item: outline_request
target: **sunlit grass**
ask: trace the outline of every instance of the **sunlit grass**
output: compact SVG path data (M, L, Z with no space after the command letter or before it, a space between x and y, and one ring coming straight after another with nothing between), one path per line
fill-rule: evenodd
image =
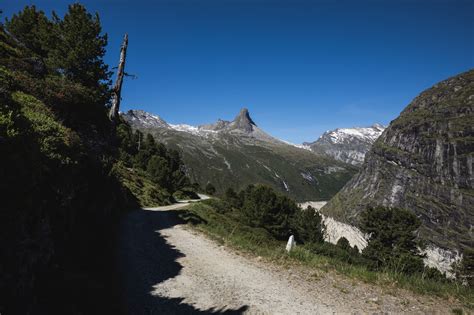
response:
M288 255L285 250L285 243L276 240L263 228L253 228L242 224L230 216L217 213L207 204L195 204L180 215L188 222L191 216L200 219L191 221L195 227L220 243L242 251L255 256L259 256L275 263L283 265L299 264L325 272L332 271L352 279L366 283L379 285L388 289L406 289L419 294L435 296L451 300L458 300L470 309L474 309L474 290L453 281L440 281L424 278L420 275L407 275L388 270L384 271L373 271L362 265L350 264L337 258L320 255L314 253L304 246L298 246Z

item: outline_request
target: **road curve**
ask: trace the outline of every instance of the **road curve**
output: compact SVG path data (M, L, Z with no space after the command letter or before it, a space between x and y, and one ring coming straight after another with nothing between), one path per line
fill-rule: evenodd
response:
M186 227L177 216L179 209L188 206L184 202L169 206L142 209L129 213L122 222L119 245L119 269L122 275L124 284L123 301L128 314L241 314L245 313L272 314L293 314L297 313L304 314L332 313L330 308L313 299L309 299L306 291L299 292L290 280L271 270L263 267L261 263L240 256L230 251Z

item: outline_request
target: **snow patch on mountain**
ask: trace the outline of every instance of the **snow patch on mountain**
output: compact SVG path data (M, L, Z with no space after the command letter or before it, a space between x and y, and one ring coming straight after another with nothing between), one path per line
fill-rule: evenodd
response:
M217 133L217 131L213 130L205 129L199 126L199 127L194 126L186 124L169 124L169 126L173 129L177 131L189 133L194 135L207 137L209 134L213 133Z
M185 124L169 124L170 127L175 130L180 131L187 132L193 134L199 134L199 130L197 127Z
M373 126L369 127L342 128L339 128L335 130L330 131L326 131L319 139L321 139L326 136L331 142L335 144L342 143L349 141L353 138L358 138L358 139L367 141L372 143L378 138L385 128L379 124L374 124Z
M309 145L301 144L296 144L285 140L279 139L280 141L284 143L298 148L307 150L311 151L311 147Z
M370 127L340 128L333 130L328 130L315 141L311 143L303 143L303 145L309 147L314 152L326 154L338 160L355 165L360 165L364 161L365 155L370 149L372 145L385 129L385 127L379 124L375 124Z

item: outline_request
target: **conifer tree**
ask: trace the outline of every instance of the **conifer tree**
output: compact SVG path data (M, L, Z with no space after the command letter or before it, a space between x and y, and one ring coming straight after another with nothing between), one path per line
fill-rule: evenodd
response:
M371 237L367 247L363 251L363 255L373 263L373 267L378 268L386 267L407 273L411 273L421 271L423 267L422 257L418 254L416 238L415 232L419 227L421 223L417 217L411 212L407 210L398 208L388 208L379 206L374 208L369 208L361 214L361 229Z
M37 9L33 4L32 6L27 6L17 14L14 14L10 19L6 19L5 27L8 32L25 47L35 54L40 57L46 58L53 42L52 33L53 24L48 19L43 11Z
M57 71L73 81L93 90L99 95L104 95L108 90L108 85L110 82L110 73L107 66L103 60L106 51L105 48L107 44L107 34L102 34L100 19L98 14L93 15L87 12L86 8L80 4L76 3L69 6L68 11L62 20L53 11L54 32L57 39L57 43L49 55L49 65Z
M297 238L300 242L309 243L320 243L324 241L324 226L321 216L313 207L309 206L305 209L296 212L295 217L293 221L293 229L295 230Z

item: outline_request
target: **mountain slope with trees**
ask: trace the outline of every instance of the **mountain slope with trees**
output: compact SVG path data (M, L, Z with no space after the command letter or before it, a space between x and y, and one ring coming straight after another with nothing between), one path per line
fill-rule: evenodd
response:
M182 154L187 173L193 181L204 187L209 183L213 184L219 194L223 194L227 188L242 189L248 185L258 183L268 185L300 201L313 200L326 200L333 196L351 177L357 171L354 166L338 161L326 155L318 154L290 145L271 136L258 127L252 119L247 109L243 109L232 121L219 120L215 123L196 127L185 125L170 125L160 117L138 110L130 111L122 114L123 119L129 123L133 128L153 135Z
M81 4L72 4L62 18L53 12L51 20L34 6L27 7L0 25L0 153L1 200L0 223L0 314L28 314L107 313L119 311L114 286L115 281L113 256L115 229L122 212L141 204L154 205L172 203L175 190L188 184L179 155L159 145L150 137L140 150L133 151L127 143L130 127L123 123L114 124L107 118L111 72L103 60L108 36L102 32L99 16L91 14Z

